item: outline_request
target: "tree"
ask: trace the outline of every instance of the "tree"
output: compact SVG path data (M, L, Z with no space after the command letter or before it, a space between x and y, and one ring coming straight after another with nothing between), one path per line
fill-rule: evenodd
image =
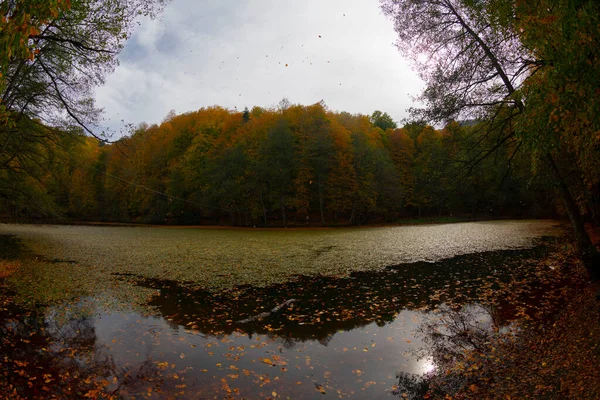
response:
M414 169L415 157L415 145L413 140L408 134L406 129L395 129L390 135L389 143L391 156L399 176L401 186L404 192L402 199L402 205L406 208L415 205L414 195L415 183Z
M154 16L164 4L165 0L114 0L32 1L4 1L1 7L8 24L22 22L26 26L20 36L16 35L14 39L17 43L27 43L27 47L19 44L16 51L11 52L9 46L1 63L4 67L2 91L2 103L13 119L24 115L37 118L49 125L54 125L59 122L80 125L88 134L97 135L89 125L97 122L98 110L94 108L92 92L93 87L103 83L105 76L118 65L117 55L132 32L136 18L141 15ZM63 114L69 115L67 119L62 118Z
M600 53L597 44L600 39L600 3L591 0L561 1L536 0L525 4L516 3L512 12L520 17L506 22L512 29L520 33L520 38L540 66L536 74L524 82L523 95L528 103L535 106L526 108L522 120L523 130L533 132L534 148L546 150L545 156L554 173L557 185L565 200L566 210L573 222L580 249L589 264L595 261L600 266L600 256L590 242L580 217L577 197L581 198L580 205L594 209L594 200L591 191L600 189L598 171L600 156L600 116L597 111L599 106ZM583 183L583 191L578 193L572 182L578 180ZM575 179L570 178L569 173L576 173ZM600 272L596 271L596 276L600 278ZM568 175L570 183L565 180Z
M326 225L325 216L325 200L329 175L333 164L331 157L333 150L333 139L331 135L331 123L324 105L320 102L307 107L293 106L284 111L290 116L290 127L295 134L297 139L296 154L298 170L294 182L296 189L296 206L299 213L307 216L310 211L311 199L316 197L322 226Z
M373 112L370 118L372 124L377 127L385 131L388 129L396 129L397 125L391 117L387 113L383 113L378 110Z
M352 209L352 196L356 191L357 187L356 178L353 162L353 155L352 139L350 131L341 125L336 118L332 118L331 129L331 134L333 141L333 151L331 155L333 162L328 178L326 199L328 209L334 212L334 221L337 223L339 213L346 213Z
M31 0L26 2L24 1L14 2L5 1L0 4L0 11L2 16L0 23L2 34L0 37L0 47L1 51L0 62L0 91L5 92L7 82L6 78L8 69L12 60L26 60L33 61L39 52L37 50L29 40L31 36L39 34L43 26L47 24L50 19L55 18L70 8L70 4L65 1ZM6 112L6 108L2 104L2 111Z
M100 137L98 124L100 112L94 105L92 88L103 83L106 75L112 71L118 63L117 56L132 31L136 18L141 15L155 16L166 0L14 0L0 2L2 34L0 38L1 55L0 60L0 169L16 171L23 167L23 158L35 158L39 156L29 144L44 145L49 141L55 141L58 134L57 128L75 133L74 125L89 135Z
M247 107L245 107L242 114L242 118L245 123L250 121L251 116L250 112Z
M442 203L447 203L447 199L449 190L446 179L450 172L444 162L448 156L445 152L442 142L443 138L440 132L435 130L430 126L425 126L417 138L416 143L416 150L415 167L412 173L415 179L414 186L414 201L419 211L420 218L422 208L431 209L436 208L438 212L438 216L441 215Z
M353 157L353 165L356 176L356 189L352 195L352 211L350 219L351 223L366 223L371 212L375 211L383 205L388 207L391 202L389 198L393 198L395 204L400 196L397 175L389 152L384 146L380 129L372 125L367 117L358 117L350 128L352 135Z
M293 135L289 127L288 121L284 118L280 117L269 130L266 138L261 144L259 148L259 155L262 166L262 175L267 182L271 193L272 203L278 206L281 212L283 224L287 228L286 198L288 193L291 189L292 176L294 165L294 152Z
M476 119L485 122L479 126L487 136L494 136L491 147L482 149L470 162L475 165L505 145L522 141L536 158L545 161L553 173L559 190L575 232L579 254L593 279L600 279L600 254L591 241L584 227L580 211L555 160L557 154L565 154L560 147L560 127L555 119L538 113L548 110L543 97L533 96L537 91L544 92L537 82L545 77L552 77L552 83L571 76L567 66L577 59L567 45L573 46L573 40L549 41L539 28L545 18L560 20L559 27L566 29L567 37L581 37L573 33L574 20L584 9L583 27L592 40L597 36L598 6L592 1L558 1L558 8L544 0L535 1L532 5L510 0L478 1L456 0L380 0L384 13L393 19L399 38L397 45L402 52L412 58L426 86L421 98L426 107L413 111L413 116L426 121L443 122L454 120ZM576 111L580 104L563 95L565 111ZM597 66L583 62L576 64L582 68L578 73L587 76L595 76L584 72L597 70ZM565 67L562 71L553 66L560 57L559 63ZM542 49L554 48L545 55ZM586 129L584 134L592 134L592 130ZM544 58L551 53L555 58ZM530 28L538 34L529 34ZM590 45L594 61L596 56Z

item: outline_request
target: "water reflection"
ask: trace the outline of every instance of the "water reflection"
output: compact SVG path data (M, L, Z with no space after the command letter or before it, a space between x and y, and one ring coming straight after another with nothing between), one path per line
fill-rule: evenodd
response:
M55 324L48 321L42 310L28 312L17 307L4 305L0 310L0 376L0 392L10 397L31 399L42 398L75 398L80 395L102 389L103 385L96 377L109 376L114 367L109 356L103 353L101 346L98 346L93 319L84 317L70 318L67 323ZM2 292L2 299L11 293Z
M422 262L398 265L378 271L356 272L345 278L320 276L313 277L299 276L292 281L267 287L245 286L215 293L199 288L194 288L192 283L183 284L173 281L143 278L134 275L120 274L119 278L155 291L148 304L176 326L183 326L209 335L230 334L238 329L251 334L259 333L287 339L292 347L298 341L317 340L326 345L333 335L341 331L350 331L373 323L381 327L395 320L401 310L430 309L444 301L456 301L460 304L467 302L492 276L494 281L508 280L514 269L525 257L539 257L546 251L544 246L524 251L508 250L459 256L436 263ZM290 300L294 302L265 318L243 323L239 321L250 319ZM514 317L509 306L495 313L499 324Z
M462 256L436 263L419 263L394 266L378 272L359 272L346 278L324 277L297 277L294 281L263 288L246 286L215 293L190 285L123 274L116 278L125 283L155 290L144 312L114 308L103 295L89 297L67 304L27 311L13 305L0 311L0 351L3 359L0 388L13 391L27 398L47 398L49 392L61 398L80 398L87 394L121 397L172 398L245 397L249 398L288 397L294 398L337 397L384 398L403 395L418 396L424 384L413 376L430 373L442 359L419 359L418 349L438 345L419 338L418 332L427 332L426 338L437 338L441 344L451 339L454 346L477 346L477 341L460 341L460 328L453 332L445 317L451 315L462 329L493 331L508 325L512 316L506 309L492 309L468 302L491 275L499 279L525 257L535 256L546 250L542 247L526 251L504 251ZM252 319L282 304L286 306L261 318Z

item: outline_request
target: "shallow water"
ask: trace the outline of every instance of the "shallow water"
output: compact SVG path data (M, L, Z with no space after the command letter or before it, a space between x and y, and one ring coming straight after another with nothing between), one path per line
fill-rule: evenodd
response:
M441 305L457 300L477 311L482 324L508 326L514 317L510 303L490 311L474 302L475 294L491 279L510 277L512 268L527 258L538 258L546 252L544 245L531 248L541 236L561 233L552 222L524 222L520 221L436 226L313 231L238 231L153 228L123 228L2 226L2 230L18 235L34 255L28 254L32 267L22 269L6 281L5 294L16 291L16 299L0 311L1 352L9 363L18 359L11 378L24 394L45 393L37 383L31 387L28 382L46 382L44 387L71 399L97 389L126 398L222 398L229 395L235 398L386 398L396 396L397 373L423 373L435 367L426 359L420 359L418 351L424 344L418 330L423 322L436 317ZM161 271L162 259L190 253L195 255L185 261L175 259L168 273ZM208 272L217 275L229 274L223 285L204 285ZM238 256L241 268L256 262L264 267L240 272L227 266ZM274 273L277 279L257 279L259 285L252 285L254 272L261 276ZM321 256L332 257L337 267L330 271ZM219 268L210 269L220 251L225 259ZM270 253L260 254L270 248L284 259L276 262ZM176 270L186 264L194 266L181 274ZM295 259L299 268L281 267ZM412 248L430 252L409 255ZM298 249L306 249L302 256L294 252ZM201 258L208 248L214 253ZM195 268L205 269L202 274L195 274ZM250 253L247 263L241 253ZM270 312L274 307L284 304L280 310ZM316 255L315 249L329 248ZM314 274L324 269L329 275ZM297 276L307 270L312 274ZM131 255L131 266L125 261Z

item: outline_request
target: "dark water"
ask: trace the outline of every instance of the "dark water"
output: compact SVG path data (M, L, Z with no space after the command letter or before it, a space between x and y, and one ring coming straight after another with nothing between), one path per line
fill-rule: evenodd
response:
M406 373L422 374L436 367L427 358L419 359L419 350L425 345L418 331L424 322L436 318L439 309L451 304L458 309L464 306L483 324L500 327L508 325L515 316L509 300L503 306L490 310L474 302L476 294L491 280L498 282L514 277L513 268L524 260L543 256L548 249L541 244L529 250L504 250L462 255L433 263L423 262L396 265L377 272L354 272L349 277L299 276L290 281L265 287L239 286L216 292L202 289L191 282L149 278L134 274L114 274L110 277L125 287L144 289L148 294L142 307L130 308L113 303L109 293L87 296L60 303L30 307L15 304L9 287L3 287L0 306L0 377L26 398L76 398L103 393L125 398L300 398L387 398L400 396L397 374ZM3 247L14 247L10 240Z

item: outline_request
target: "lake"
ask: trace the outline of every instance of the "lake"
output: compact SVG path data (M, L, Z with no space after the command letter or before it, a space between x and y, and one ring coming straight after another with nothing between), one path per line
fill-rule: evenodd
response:
M2 354L24 372L11 378L24 393L44 393L44 388L68 396L105 393L124 398L316 398L386 398L403 395L396 375L427 373L436 367L421 351L426 344L419 332L421 325L439 316L440 311L459 297L465 313L472 313L482 325L508 326L514 317L510 305L491 311L474 300L490 281L507 277L527 260L542 257L547 250L544 242L565 234L556 221L492 221L441 225L307 230L242 230L194 228L0 225L3 252L21 264L3 283L5 305L1 309Z

